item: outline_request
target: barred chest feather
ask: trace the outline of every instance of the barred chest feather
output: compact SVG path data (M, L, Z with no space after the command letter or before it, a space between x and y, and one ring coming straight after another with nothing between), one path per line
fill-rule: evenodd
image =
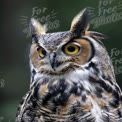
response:
M77 70L75 71L59 77L55 76L53 77L45 75L36 74L35 78L37 81L33 84L31 92L27 94L28 100L26 106L23 111L24 111L22 116L23 120L23 122L32 122L30 121L39 122L105 122L110 119L110 122L120 122L116 120L118 119L117 118L121 117L120 104L120 96L118 87L110 82L111 79L103 74L102 75L93 63L92 62L89 66L84 68L85 69Z

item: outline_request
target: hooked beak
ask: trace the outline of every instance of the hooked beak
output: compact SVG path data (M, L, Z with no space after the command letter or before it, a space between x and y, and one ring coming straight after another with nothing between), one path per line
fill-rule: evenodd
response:
M52 54L51 52L49 59L50 57L50 63L52 68L55 70L56 62L56 53L54 51Z

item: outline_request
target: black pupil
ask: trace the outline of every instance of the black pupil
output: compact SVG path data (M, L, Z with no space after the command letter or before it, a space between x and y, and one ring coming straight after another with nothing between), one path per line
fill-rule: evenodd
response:
M43 48L42 53L44 55L46 55L46 52Z
M69 46L68 49L68 51L73 52L75 51L75 47L71 46Z

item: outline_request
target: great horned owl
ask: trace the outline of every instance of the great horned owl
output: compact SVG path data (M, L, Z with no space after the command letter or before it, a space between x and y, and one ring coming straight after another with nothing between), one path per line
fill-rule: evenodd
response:
M122 98L121 91L118 85L117 85L112 65L109 57L104 45L100 40L106 38L103 34L96 32L88 31L89 26L88 21L88 13L87 9L82 10L73 20L69 31L50 33L46 33L45 25L44 27L35 19L31 19L32 43L30 50L30 57L31 79L30 90L25 96L19 105L17 115L16 122L122 122Z

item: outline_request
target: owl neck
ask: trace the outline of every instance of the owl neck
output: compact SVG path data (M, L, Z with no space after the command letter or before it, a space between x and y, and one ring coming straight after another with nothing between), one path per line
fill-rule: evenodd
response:
M39 74L34 72L36 74L33 74L33 80L31 84L31 89L36 86L38 86L39 89L43 89L45 88L42 88L46 86L50 95L48 96L56 95L60 94L61 96L65 96L64 99L68 98L71 94L82 96L83 96L84 92L86 94L94 94L98 96L98 97L102 96L103 91L110 92L108 93L112 92L113 82L112 84L112 79L108 74L108 76L101 72L101 69L92 62L88 64L90 65L85 66L80 69L76 69L76 70L72 72L68 72L67 74L58 76L52 76L43 74ZM58 102L59 104L59 101Z
M83 89L90 92L96 91L94 90L98 88L96 87L99 86L103 87L103 89L107 90L108 87L112 87L113 83L112 84L112 80L116 80L114 78L109 75L104 74L104 71L94 63L92 62L89 63L89 64L85 66L75 70L62 75L53 75L40 73L36 73L36 72L33 68L32 73L32 75L30 87L33 88L33 85L38 84L38 83L43 85L44 83L45 82L41 80L48 79L46 80L45 80L48 85L49 88L54 86L55 87L59 87L60 89L61 85L59 84L64 84L68 87L73 89L77 89L77 90L76 94L83 91ZM107 81L109 82L105 82L105 80Z

